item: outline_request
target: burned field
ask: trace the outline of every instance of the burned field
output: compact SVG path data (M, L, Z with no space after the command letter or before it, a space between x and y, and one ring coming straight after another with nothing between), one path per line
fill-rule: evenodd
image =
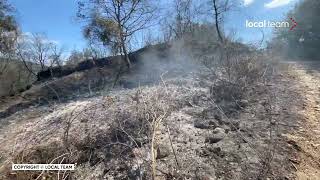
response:
M87 93L67 101L58 101L64 96L53 98L55 103L38 105L33 105L2 118L2 122L8 122L1 128L0 139L2 145L1 170L4 179L24 179L42 177L50 178L85 179L217 179L289 179L296 178L294 172L298 163L298 155L301 149L297 141L289 138L297 129L302 117L299 113L303 99L299 91L299 82L291 73L294 68L272 62L268 56L254 52L249 56L238 56L229 59L230 64L217 64L213 66L205 62L190 64L176 62L158 63L155 69L145 63L143 69L150 67L149 71L132 71L122 75L115 90L95 89L95 84L88 85L88 79L73 79L82 74L97 80L98 72L92 73L98 68L93 68L37 84L24 94L33 97L42 97L37 93L41 92L43 97L49 97L42 88L46 88L45 83L50 83L55 93L50 92L53 97L72 90L69 82L77 83L82 82ZM77 163L77 171L64 173L46 172L23 172L13 173L10 169L10 162L21 163ZM104 83L111 84L112 78ZM100 68L102 72L109 68Z

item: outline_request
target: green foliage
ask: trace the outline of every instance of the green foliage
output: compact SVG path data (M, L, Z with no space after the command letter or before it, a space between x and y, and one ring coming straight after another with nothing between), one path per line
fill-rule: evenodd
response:
M285 47L286 53L289 57L302 59L310 59L314 60L320 58L320 54L319 50L320 44L320 1L308 0L303 0L291 11L287 14L288 18L292 18L298 22L298 26L291 31L287 29L280 29L276 31L276 36L273 44L277 44L279 49L279 46L283 48Z
M12 14L11 14L13 10L10 5L9 6L5 0L1 0L0 3L0 52L3 56L4 53L6 53L11 50L14 44L15 40L17 36L17 25L15 20Z
M106 46L110 46L113 48L117 46L118 38L119 40L119 29L116 22L111 19L109 19L97 16L91 20L91 23L86 26L84 30L84 34L85 38L89 39L94 41L101 42Z
M79 0L78 3L79 8L77 15L79 18L84 20L90 23L84 28L84 33L85 37L89 40L91 44L101 44L108 48L115 54L122 54L126 63L129 68L130 66L130 61L128 57L128 53L129 51L128 47L133 35L137 32L147 27L147 24L153 20L153 16L154 8L152 8L150 1L140 0Z

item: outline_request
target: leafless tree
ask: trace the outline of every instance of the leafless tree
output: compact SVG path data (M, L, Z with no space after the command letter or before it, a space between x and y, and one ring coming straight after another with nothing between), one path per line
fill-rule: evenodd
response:
M40 34L33 34L31 39L31 43L29 45L29 54L32 61L35 62L41 66L41 70L44 70L46 66L46 65L49 61L50 55L51 57L51 52L53 45L51 42L48 42L44 35Z
M181 38L186 32L190 32L192 27L192 21L191 12L192 0L175 0L175 4L176 18L175 17L176 24L175 33L177 37L177 38Z
M74 49L76 50L72 50L70 55L67 59L66 64L69 65L75 65L84 60L85 60L83 53L84 52Z
M220 27L223 16L223 14L230 10L234 5L230 0L211 0L212 2L213 8L213 12L215 23L215 25L219 40L221 41L219 42L223 42L224 40L221 30L221 27Z
M50 60L50 67L55 66L59 66L60 68L63 62L61 61L63 61L62 57L64 50L63 48L58 46L58 45L53 43L52 45L51 54L49 58Z
M179 39L187 33L189 33L192 31L193 17L197 14L194 10L194 5L193 0L175 0L169 5L173 7L164 9L163 16L162 14L163 17L160 22L161 26L161 29L163 33L163 41L166 42L170 41L171 39L175 38ZM172 14L172 16L168 16L168 14Z
M109 46L118 53L119 53L123 56L126 63L129 69L131 66L131 62L128 55L128 49L127 47L131 37L133 35L137 32L145 28L152 19L154 10L145 0L83 0L79 1L79 6L78 17L85 20L89 20L90 23L87 26L84 31L84 33L87 38L94 39L101 42L105 45Z
M49 67L56 66L60 66L62 62L61 55L62 57L63 52L63 48L60 48L55 42L51 41L47 38L45 34L41 33L36 33L29 36L22 37L16 48L18 59L20 59L23 63L26 69L34 75L36 75L36 73L34 69L33 68L34 65L39 65L40 67L40 71L46 70Z

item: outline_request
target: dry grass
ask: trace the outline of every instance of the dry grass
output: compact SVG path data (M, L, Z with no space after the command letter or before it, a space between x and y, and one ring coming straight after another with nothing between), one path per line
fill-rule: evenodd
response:
M51 144L35 146L29 149L24 150L15 155L14 160L13 158L13 163L20 164L58 164L75 163L69 160L70 154L64 151L63 145L56 142ZM20 171L12 172L9 165L6 169L4 173L6 174L6 179L15 179L19 180L34 179L70 179L71 173L67 171L58 171L60 172L54 171Z
M65 163L66 162L82 164L87 163L94 165L111 161L116 161L125 166L130 167L131 158L136 154L135 150L144 147L151 149L153 164L154 169L156 165L156 157L155 150L158 145L156 133L161 122L174 110L180 105L176 95L178 92L176 87L159 87L145 88L140 88L129 93L124 91L119 94L96 98L90 102L79 102L68 104L63 107L57 107L54 112L41 119L39 118L36 126L32 126L20 140L27 142L36 141L25 145L24 147L22 142L16 142L20 144L20 149L15 149L12 160L6 161L17 163L49 163L53 160ZM45 177L49 176L53 178L57 177L57 173L49 174L41 172L29 173L14 173L7 170L7 178L28 179L37 176ZM144 157L143 166L140 162L139 168L146 168L145 172L150 172L151 164L148 158ZM138 176L148 176L151 174L146 173ZM75 177L73 174L67 174L71 177ZM48 143L43 143L49 139ZM128 174L132 173L128 169ZM101 153L104 154L101 158Z
M184 78L165 82L162 78L161 85L150 87L141 87L130 90L111 91L107 96L101 96L75 102L60 105L51 113L46 114L32 122L33 126L23 126L28 128L22 138L19 131L9 136L6 145L10 146L10 142L17 141L20 147L15 147L14 153L6 155L6 179L10 178L13 172L8 169L10 162L18 162L49 163L53 161L60 162L78 163L77 171L64 176L71 179L100 179L104 178L127 179L165 179L201 178L220 177L226 172L225 177L231 179L239 176L236 167L227 163L249 164L248 167L252 167L252 162L259 158L253 172L247 172L252 176L260 174L264 177L268 176L271 158L264 161L259 161L263 157L271 156L269 152L274 152L271 148L264 156L259 154L262 145L260 140L253 139L252 146L242 144L250 138L244 136L236 116L231 116L234 112L239 113L245 109L249 102L248 96L255 92L257 87L261 89L267 85L271 70L270 65L265 62L266 57L256 53L242 55L230 55L226 60L214 62L215 66L208 67L210 73L202 72L199 80ZM205 121L212 121L219 127L225 129L227 139L215 144L208 144L203 140L214 133L212 129L196 129L193 122L198 119ZM37 172L35 174L25 173L14 174L16 179L31 178L35 176L57 178L57 174ZM169 153L159 159L160 148L164 145L169 147ZM263 172L254 171L260 167L265 168ZM268 112L263 112L271 115L272 109L266 108ZM240 152L241 146L249 148ZM90 176L90 172L95 172L95 177ZM212 102L220 109L213 107ZM222 110L223 116L219 116ZM252 161L246 156L252 157ZM269 124L274 122L271 119ZM264 120L269 120L267 116Z

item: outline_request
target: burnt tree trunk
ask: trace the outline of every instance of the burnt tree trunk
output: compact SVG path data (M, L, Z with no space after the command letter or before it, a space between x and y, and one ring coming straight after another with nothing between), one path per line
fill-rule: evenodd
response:
M218 0L213 0L214 11L215 21L216 30L218 35L218 37L221 43L223 42L223 38L220 31L219 22L219 15L220 13L218 12L217 1Z
M121 42L122 40L121 45L122 43L121 47L122 45L122 50L124 55L124 59L126 64L129 69L131 68L131 61L130 61L126 46L124 41L122 39Z

